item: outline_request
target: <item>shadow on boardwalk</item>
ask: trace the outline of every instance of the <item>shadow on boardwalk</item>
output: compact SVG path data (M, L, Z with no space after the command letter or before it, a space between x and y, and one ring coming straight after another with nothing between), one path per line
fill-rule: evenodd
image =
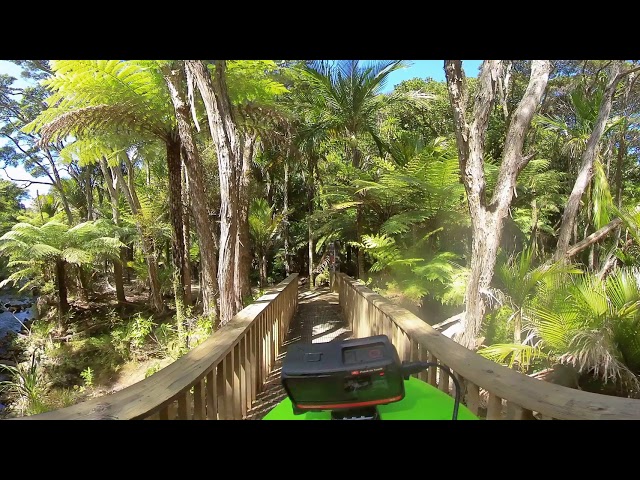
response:
M278 403L287 396L281 385L281 363L286 353L287 346L297 343L319 343L350 338L351 334L341 312L338 299L338 294L330 292L328 288L319 288L315 290L299 289L299 302L296 314L291 322L284 345L283 352L278 356L274 369L267 378L264 391L259 394L245 418L249 420L260 420Z

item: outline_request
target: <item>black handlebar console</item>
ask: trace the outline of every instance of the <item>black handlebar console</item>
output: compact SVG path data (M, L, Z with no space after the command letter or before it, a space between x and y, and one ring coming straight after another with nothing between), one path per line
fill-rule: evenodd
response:
M405 394L403 378L405 374L396 349L384 334L366 338L315 344L291 345L284 359L281 376L283 385L292 403L295 415L311 411L331 410L335 412L355 412L375 412L375 406L395 402L404 398Z

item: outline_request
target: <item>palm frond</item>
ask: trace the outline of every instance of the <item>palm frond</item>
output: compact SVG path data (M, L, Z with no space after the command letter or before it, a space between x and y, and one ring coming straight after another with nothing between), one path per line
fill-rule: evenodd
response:
M548 355L538 346L534 346L522 344L495 344L490 346L478 349L477 354L513 369L515 365L521 371L525 372L530 368L534 361L542 359L547 359Z
M620 379L633 382L635 387L640 386L637 378L624 363L619 360L620 354L615 344L613 332L608 328L604 328L596 330L584 331L576 333L569 346L569 351L560 357L561 362L571 364L578 368L579 372L593 372L594 377L600 377L605 382L615 382Z

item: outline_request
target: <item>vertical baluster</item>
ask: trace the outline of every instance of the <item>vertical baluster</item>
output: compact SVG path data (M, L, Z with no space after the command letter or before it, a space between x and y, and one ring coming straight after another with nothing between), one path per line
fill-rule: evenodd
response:
M243 402L241 388L241 372L240 349L240 341L232 348L231 354L233 358L233 379L232 383L233 405L233 419L243 419Z
M475 384L468 380L466 380L466 406L474 415L478 415L480 406L479 387Z
M403 351L403 357L400 358L405 361L410 361L412 357L412 343L408 335L403 331L401 331L401 340Z
M278 315L277 308L274 304L274 307L271 309L272 313L270 325L270 348L269 369L268 374L270 374L272 369L274 368L276 356L277 341L276 339L277 335L276 328Z
M226 418L229 419L235 419L234 414L235 406L233 390L234 374L234 361L233 350L226 355L224 360L225 364L225 371L224 375L225 381L225 396Z
M189 420L188 408L189 398L188 391L182 391L178 396L178 420Z
M252 402L250 388L251 390L251 380L249 358L249 332L247 331L240 342L241 347L240 351L241 363L241 399L243 399L243 419L246 415L246 413L251 407Z
M227 415L227 404L231 401L226 396L226 388L225 373L227 369L227 357L224 357L221 362L218 363L217 368L217 373L216 378L217 378L218 408L218 418L222 420L229 419Z
M428 368L428 383L433 386L436 387L438 386L437 377L438 379L438 367L433 366ZM429 353L428 356L428 361L430 362L437 363L438 359L433 354Z
M217 373L217 363L212 369L206 376L206 398L207 396L206 405L206 418L209 420L218 420L218 404L217 381L216 375Z
M402 342L400 340L400 329L392 320L390 324L391 328L391 335L390 339L392 343L396 348L400 360L403 360L403 355L404 355Z
M281 317L279 297L274 300L274 307L273 330L273 349L272 358L275 359L277 358L279 349L279 330L278 326L280 317ZM274 365L274 360L272 360L272 364L270 370L272 370Z
M410 356L409 360L412 362L418 361L419 359L419 349L417 341L413 340L410 340Z
M169 420L169 409L168 405L161 408L158 413L159 413L159 419L162 420Z
M507 414L506 418L512 420L534 420L533 413L529 410L524 408L517 404L512 401L507 401Z
M176 401L172 401L168 406L168 419L171 420L176 420L178 406Z
M263 326L264 314L264 310L260 315L257 322L257 335L258 357L258 376L256 386L256 394L261 393L264 380L264 331Z
M422 344L418 344L419 349L418 352L418 361L429 361L429 355L427 349ZM426 369L418 374L418 378L423 381L429 383L429 373L431 369Z
M438 388L442 391L448 394L450 393L450 376L448 372L448 371L443 368L439 368L439 375L440 375L438 383Z
M193 416L194 420L202 420L206 418L205 401L205 381L204 377L195 383L194 388L194 414Z
M254 322L254 325L250 328L249 332L250 346L249 354L250 368L249 370L250 374L250 393L251 403L255 402L256 396L256 383L258 375L257 374L256 354L257 350L256 331L256 326Z
M487 412L487 420L498 420L502 419L502 398L498 396L491 392L489 394L489 398Z

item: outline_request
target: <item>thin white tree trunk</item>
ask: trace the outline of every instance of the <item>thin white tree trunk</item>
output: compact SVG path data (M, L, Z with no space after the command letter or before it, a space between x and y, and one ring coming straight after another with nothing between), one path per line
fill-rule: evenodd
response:
M513 113L508 127L500 170L492 199L487 203L485 191L485 180L483 172L485 136L495 95L496 84L501 68L501 61L484 61L478 81L479 86L470 123L466 117L467 90L461 62L448 60L444 62L450 100L454 113L457 143L462 180L465 186L472 225L472 252L470 264L471 271L465 294L466 311L462 331L457 340L468 348L475 349L489 295L488 291L493 275L505 217L512 200L518 174L527 164L532 156L523 156L524 139L546 87L550 70L550 61L533 61L529 83L521 100Z
M620 79L619 74L622 61L613 61L610 68L607 85L602 98L597 119L581 159L581 165L571 193L564 210L556 248L553 259L557 261L565 259L580 206L580 201L592 178L594 162L598 151L598 146L604 132L609 115L611 110L616 87Z
M236 259L235 253L238 227L238 177L237 170L241 169L237 158L238 146L237 132L226 85L225 74L226 64L224 60L216 60L213 80L203 62L198 60L184 60L187 70L194 80L202 97L206 109L211 133L216 149L218 162L221 200L218 275L218 283L220 290L220 321L222 325L229 321L238 310L236 286L234 271Z

